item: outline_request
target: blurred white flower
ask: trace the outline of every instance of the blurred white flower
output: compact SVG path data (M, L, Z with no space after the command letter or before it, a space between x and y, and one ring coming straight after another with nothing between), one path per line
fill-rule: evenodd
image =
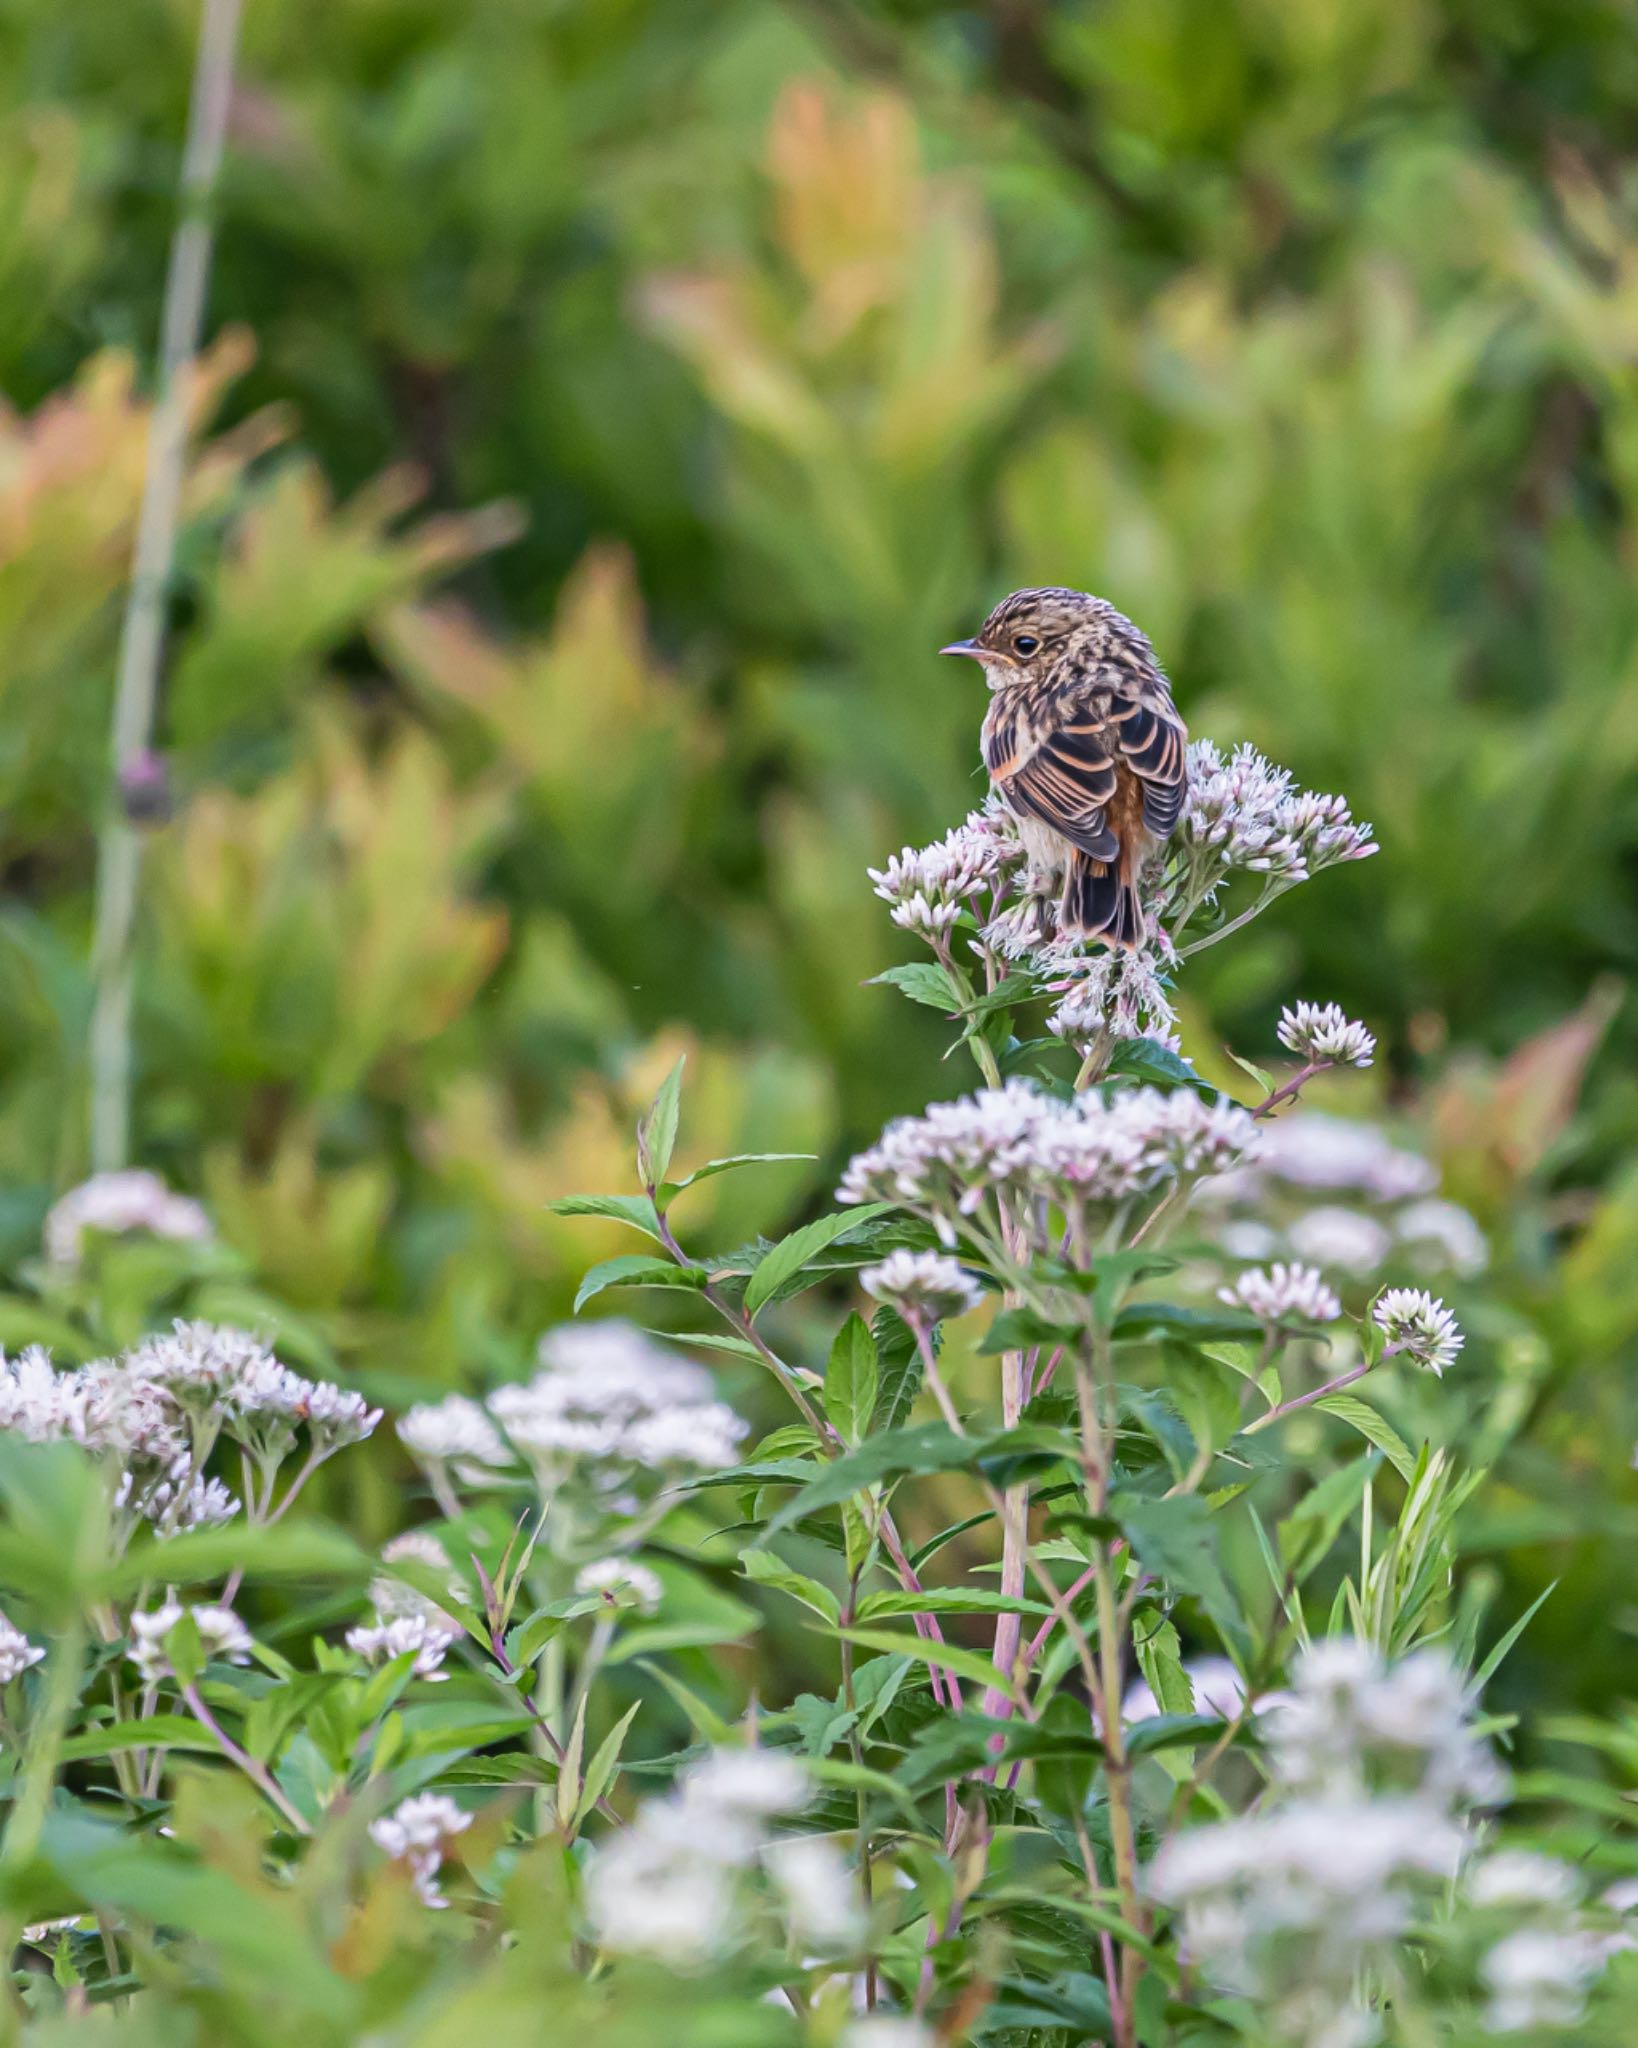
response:
M1306 1063L1319 1066L1345 1064L1364 1068L1372 1063L1376 1045L1375 1038L1363 1024L1352 1020L1334 1003L1322 1005L1302 1001L1283 1010L1277 1029L1278 1041Z
M425 1612L398 1615L374 1624L356 1626L345 1632L346 1647L368 1664L383 1664L413 1653L412 1676L443 1683L449 1676L441 1669L445 1658L461 1631L444 1617Z
M867 1293L898 1311L907 1321L926 1324L963 1315L983 1301L984 1290L953 1257L943 1254L899 1249L890 1253L881 1263L860 1272L860 1284Z
M575 1589L578 1594L600 1594L611 1607L634 1608L645 1615L657 1613L663 1601L663 1585L657 1574L648 1567L631 1559L612 1557L586 1564L576 1576Z
M1398 1288L1385 1291L1372 1306L1372 1319L1385 1335L1389 1349L1440 1376L1461 1351L1465 1340L1452 1314L1441 1301L1420 1290Z
M369 1834L389 1858L407 1865L418 1895L427 1908L444 1909L448 1903L436 1881L447 1847L473 1820L446 1795L426 1793L407 1798L393 1812L370 1823Z
M43 1659L46 1653L44 1649L34 1645L4 1615L0 1613L0 1685L8 1684Z
M858 1896L848 1864L833 1842L812 1835L783 1837L767 1845L761 1859L781 1892L790 1928L800 1943L829 1954L841 1953L858 1939L862 1927Z
M1581 2019L1588 1990L1602 1970L1607 1955L1597 1938L1584 1930L1525 1927L1506 1936L1488 1951L1480 1962L1480 1974L1490 1994L1484 2021L1491 2031L1501 2033L1574 2027Z
M1524 1849L1500 1848L1471 1863L1465 1875L1465 1892L1470 1903L1479 1907L1571 1907L1581 1899L1583 1887L1578 1871L1559 1859Z
M1335 1205L1319 1205L1293 1220L1287 1233L1293 1251L1320 1267L1340 1270L1360 1277L1377 1272L1391 1250L1392 1241L1385 1227L1365 1213Z
M1236 1666L1226 1657L1206 1656L1185 1661L1183 1669L1190 1681L1195 1713L1216 1715L1230 1721L1238 1715L1246 1697L1245 1683ZM1133 1722L1155 1717L1162 1711L1148 1683L1140 1681L1128 1689L1122 1703L1122 1720ZM1271 1695L1259 1704L1258 1713L1267 1712L1279 1696Z
M418 1615L439 1621L455 1635L460 1627L430 1596L397 1577L382 1573L370 1582L370 1598L378 1619L385 1621ZM382 1564L413 1564L440 1575L452 1597L464 1600L466 1589L439 1540L426 1530L411 1530L389 1541L381 1551Z
M1468 1277L1483 1270L1488 1262L1488 1243L1477 1222L1467 1210L1448 1200L1432 1197L1405 1205L1391 1217L1393 1231L1399 1243L1427 1254L1422 1264Z
M499 1432L480 1403L459 1394L450 1394L438 1402L412 1406L395 1424L398 1436L414 1457L425 1464L453 1464L459 1476L473 1480L481 1478L484 1470L502 1468L513 1461Z
M43 1231L45 1253L53 1265L72 1268L79 1263L87 1231L117 1236L137 1232L180 1242L207 1242L214 1236L208 1215L197 1202L173 1192L154 1174L141 1168L98 1173L60 1198L47 1213Z
M1274 1120L1266 1127L1257 1160L1259 1170L1302 1187L1339 1192L1353 1191L1379 1201L1399 1201L1430 1192L1437 1185L1437 1169L1422 1156L1394 1145L1377 1125L1304 1109Z
M680 1782L684 1803L739 1814L766 1816L791 1814L802 1810L812 1795L811 1777L799 1758L789 1752L747 1747L719 1747L701 1762L688 1768Z
M168 1639L186 1615L197 1634L204 1660L248 1664L253 1646L250 1635L231 1608L220 1604L182 1605L171 1599L149 1613L135 1612L130 1616L128 1657L148 1685L176 1675Z
M544 1483L557 1484L579 1465L603 1468L604 1479L616 1479L635 1468L664 1473L674 1469L716 1470L733 1462L747 1427L732 1409L715 1399L711 1374L669 1352L627 1322L603 1321L559 1328L542 1337L539 1349L542 1370L528 1383L500 1388L488 1400L489 1411L516 1449L530 1460Z
M1228 1305L1242 1308L1262 1321L1271 1325L1294 1319L1321 1323L1335 1320L1341 1313L1341 1302L1317 1269L1299 1264L1275 1263L1267 1269L1254 1269L1241 1273L1232 1285L1218 1290L1219 1299Z
M839 2048L935 2048L936 2037L930 2027L914 2017L878 2013L854 2019L841 2036Z

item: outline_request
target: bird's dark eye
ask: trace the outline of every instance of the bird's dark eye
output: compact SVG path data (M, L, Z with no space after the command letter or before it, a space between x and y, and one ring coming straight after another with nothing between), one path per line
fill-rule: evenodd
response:
M1015 652L1020 656L1027 657L1034 654L1039 648L1041 643L1037 636L1027 633L1021 633L1013 637L1012 645Z

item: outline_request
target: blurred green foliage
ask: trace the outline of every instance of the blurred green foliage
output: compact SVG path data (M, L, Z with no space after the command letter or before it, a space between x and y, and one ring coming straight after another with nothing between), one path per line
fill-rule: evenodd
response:
M1377 823L1383 857L1303 895L1190 973L1195 1037L1263 1048L1280 999L1339 999L1383 1036L1396 1106L1417 1117L1499 1249L1492 1352L1520 1381L1507 1571L1569 1583L1537 1627L1556 1687L1600 1691L1608 1666L1585 1640L1628 1600L1617 1565L1638 1336L1638 1017L1622 983L1638 951L1638 172L1638 38L1617 0L1122 0L1065 6L753 0L251 0L235 99L162 728L179 808L150 838L139 978L139 1153L204 1197L254 1281L358 1365L441 1382L502 1366L620 1233L547 1215L550 1196L617 1184L633 1114L685 1049L698 1151L815 1151L766 1198L719 1180L693 1197L699 1234L723 1246L794 1215L842 1147L943 1086L937 1025L861 984L897 953L863 870L976 800L976 682L932 653L1015 583L1065 581L1104 592L1151 631L1197 733L1252 740ZM84 1172L89 913L121 586L128 565L196 16L181 0L5 0L0 20L0 1149L0 1252L27 1254L50 1196Z

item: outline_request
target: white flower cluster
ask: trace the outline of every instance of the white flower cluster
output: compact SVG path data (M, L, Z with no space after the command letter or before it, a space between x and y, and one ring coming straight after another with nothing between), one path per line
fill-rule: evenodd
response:
M179 1242L209 1242L214 1234L207 1214L195 1200L174 1193L154 1174L141 1168L98 1173L61 1197L46 1214L43 1231L44 1250L51 1264L66 1269L79 1265L87 1234L125 1235L138 1232Z
M230 1607L218 1604L183 1605L169 1599L155 1611L131 1613L127 1656L149 1687L177 1675L170 1637L185 1617L192 1624L205 1660L247 1664L253 1647L249 1633Z
M607 1321L565 1326L545 1334L537 1348L541 1371L528 1383L498 1389L487 1406L512 1444L541 1473L561 1476L580 1461L660 1472L715 1469L733 1462L747 1427L731 1408L714 1398L714 1383L709 1372L670 1353L629 1323Z
M243 1330L179 1320L170 1332L151 1337L119 1358L58 1371L44 1349L32 1346L14 1359L0 1354L0 1426L34 1442L66 1439L108 1459L116 1468L114 1506L169 1532L230 1520L241 1505L220 1482L204 1475L201 1467L220 1433L240 1444L268 1480L306 1426L313 1463L371 1434L381 1417L358 1393L300 1375L281 1363L265 1343Z
M1177 1014L1162 977L1165 962L1159 950L1105 949L1077 961L1074 976L1057 988L1059 1000L1047 1020L1047 1029L1083 1054L1102 1038L1122 1039L1151 1038L1175 1050Z
M580 1570L575 1579L575 1591L581 1595L596 1594L612 1609L633 1609L645 1615L657 1614L663 1600L663 1585L657 1574L649 1567L628 1558L610 1557L590 1562Z
M1369 1066L1377 1048L1374 1036L1362 1023L1349 1019L1340 1007L1334 1003L1322 1005L1302 1001L1283 1010L1277 1029L1278 1041L1307 1064L1320 1067L1335 1065Z
M45 1650L35 1645L4 1615L0 1613L0 1685L9 1684L45 1657Z
M1293 1320L1324 1323L1339 1318L1342 1303L1317 1269L1297 1263L1287 1264L1277 1262L1267 1269L1254 1268L1241 1273L1232 1285L1219 1289L1219 1300L1230 1306L1242 1308L1270 1326Z
M370 1824L369 1835L388 1857L408 1867L415 1890L424 1905L439 1911L449 1904L436 1882L449 1844L471 1824L472 1816L462 1811L447 1795L424 1793L406 1799L389 1815L382 1816Z
M1483 2020L1492 2034L1572 2029L1581 2023L1587 1995L1611 1956L1634 1946L1632 1933L1622 1922L1635 1903L1630 1883L1609 1888L1598 1903L1607 1924L1600 1926L1582 1910L1585 1887L1580 1871L1556 1858L1531 1850L1501 1847L1472 1862L1465 1875L1463 1893L1467 1905L1485 1920L1504 1929L1489 1945L1479 1961L1479 1975L1488 1997Z
M901 1248L890 1253L881 1263L861 1271L859 1278L864 1291L897 1311L908 1323L924 1325L959 1316L980 1305L985 1290L952 1256L931 1252L915 1252Z
M448 1676L442 1668L445 1657L461 1632L446 1619L423 1612L396 1616L348 1629L344 1638L347 1648L368 1665L387 1664L402 1656L413 1655L412 1676L442 1683Z
M401 1656L413 1655L412 1676L442 1683L449 1676L441 1669L448 1652L463 1632L460 1623L426 1594L397 1577L384 1573L372 1580L370 1591L374 1614L372 1622L349 1629L344 1638L347 1648L368 1665L386 1664ZM438 1574L457 1598L466 1592L439 1540L424 1531L409 1531L387 1544L382 1551L383 1564L411 1563Z
M1224 1171L1251 1153L1259 1136L1252 1116L1232 1103L1205 1104L1192 1090L1131 1089L1108 1098L1089 1092L1065 1102L1018 1079L889 1125L876 1145L852 1159L837 1194L843 1204L883 1200L909 1208L933 1223L944 1243L954 1245L962 1221L976 1217L992 1195L1012 1194L1072 1209L1146 1193L1170 1181L1192 1179Z
M1155 1859L1148 1874L1154 1896L1181 1912L1185 1953L1214 1987L1253 2000L1273 2039L1310 2048L1361 2047L1376 2037L1375 2019L1359 2002L1357 1986L1368 1972L1391 1973L1397 1948L1421 1903L1456 1876L1469 1843L1464 1818L1473 1805L1500 1797L1503 1781L1484 1742L1471 1729L1472 1696L1439 1653L1422 1650L1392 1669L1367 1645L1341 1639L1315 1644L1298 1659L1291 1692L1261 1720L1271 1746L1273 1787L1261 1812L1174 1835Z
M783 1753L757 1749L720 1749L686 1771L668 1796L645 1803L629 1827L603 1844L586 1878L586 1902L592 1930L604 1949L649 1955L675 1968L699 1967L754 1936L755 1876L770 1879L788 1927L806 1947L840 1953L850 1945L858 1932L848 1868L833 1844L817 1836L774 1838L770 1822L802 1810L812 1790L803 1764Z
M478 1483L487 1471L505 1468L512 1460L503 1438L481 1405L466 1396L452 1393L436 1403L420 1404L409 1409L396 1423L397 1433L407 1449L423 1464L449 1465L467 1483Z
M1435 1194L1437 1171L1424 1157L1393 1143L1379 1126L1300 1108L1266 1123L1256 1162L1206 1184L1197 1200L1223 1249L1234 1257L1258 1261L1286 1255L1354 1279L1375 1276L1392 1258L1420 1274L1453 1273L1466 1276L1482 1270L1489 1256L1483 1234L1469 1212Z
M1457 1356L1466 1341L1453 1316L1442 1302L1423 1291L1407 1288L1385 1290L1372 1306L1372 1318L1387 1340L1384 1355L1400 1355L1440 1376Z
M998 891L1022 858L1015 829L998 805L976 811L941 840L920 849L906 848L889 860L884 870L868 870L877 895L891 905L892 922L937 946L943 942L965 907L977 896Z
M1191 743L1187 758L1188 792L1174 842L1189 872L1188 895L1195 900L1212 891L1234 869L1262 874L1287 887L1338 863L1366 857L1377 850L1369 826L1354 822L1344 798L1297 790L1290 772L1275 766L1250 745L1241 745L1227 757L1210 741Z

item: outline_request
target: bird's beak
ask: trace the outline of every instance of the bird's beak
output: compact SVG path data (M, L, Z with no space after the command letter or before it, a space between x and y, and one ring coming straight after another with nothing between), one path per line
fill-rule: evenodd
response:
M976 640L969 639L956 642L939 649L941 655L954 656L966 656L977 659L982 659L986 652Z

